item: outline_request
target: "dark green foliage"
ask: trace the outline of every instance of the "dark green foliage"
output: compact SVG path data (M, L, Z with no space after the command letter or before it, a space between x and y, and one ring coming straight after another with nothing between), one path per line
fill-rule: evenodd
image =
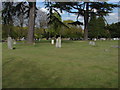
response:
M110 33L112 38L118 38L119 37L120 39L120 22L116 22L118 23L114 23L108 26L107 25L107 29L108 29Z
M54 2L48 3L52 5L51 6L55 8L60 9L61 13L63 9L64 10L70 13L76 14L77 16L77 21L79 16L83 16L84 20L84 39L87 40L88 38L88 32L89 28L88 27L88 23L91 17L91 14L95 14L97 16L103 16L101 17L108 15L108 13L110 13L113 9L114 8L119 6L115 4L110 4L106 2L89 2L90 1L88 0L88 2ZM93 11L96 10L96 12Z
M13 23L13 17L16 13L15 12L15 7L13 2L3 2L2 4L3 8L2 13L2 22L4 25L5 23L7 27L9 27L7 31L7 36L11 36L11 34Z
M20 39L21 37L21 28L16 26L12 26L11 34L10 34L12 38L16 39ZM2 25L2 39L6 39L8 36L8 32L9 26L7 25ZM26 27L22 27L22 37L25 37L26 38L28 30L28 28Z
M48 17L49 20L48 25L49 29L48 33L51 37L55 37L57 35L61 35L60 31L62 28L63 27L70 28L62 22L61 16L55 8L54 10L53 4L52 6L51 2L47 2L46 4L46 8L49 10Z
M106 24L105 26L105 22L103 18L102 16L101 18L101 16L97 18L96 16L93 16L90 21L89 24L89 38L106 38L110 37L109 31L105 28Z
M2 15L3 24L13 24L13 17L15 14L15 7L13 2L3 2L2 5L3 6Z
M64 20L66 21L62 21L68 26L70 27L68 29L64 28L62 29L63 33L62 31L62 36L66 38L72 38L70 39L74 38L78 39L83 38L83 34L82 31L83 31L81 27L82 26L77 25L77 26L69 24L69 23L73 23L75 21L71 20Z

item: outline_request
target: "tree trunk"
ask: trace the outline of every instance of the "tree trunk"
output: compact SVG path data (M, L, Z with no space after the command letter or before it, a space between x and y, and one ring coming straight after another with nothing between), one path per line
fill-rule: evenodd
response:
M84 19L84 40L88 40L88 26L89 14L89 2L86 2L86 9Z
M10 36L11 37L12 36L13 24L13 20L10 20L7 26L8 26L8 38Z
M24 22L23 21L24 17L23 19L23 14L22 12L19 18L20 18L20 29L21 33L20 38L24 37L23 36L23 24Z
M28 30L27 43L29 44L33 44L34 42L34 33L35 19L35 12L36 2L29 2L30 8L29 17Z

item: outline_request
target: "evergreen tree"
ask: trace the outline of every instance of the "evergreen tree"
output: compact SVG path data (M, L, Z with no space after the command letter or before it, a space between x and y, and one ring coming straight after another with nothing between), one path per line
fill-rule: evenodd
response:
M57 35L61 36L60 33L61 28L64 27L69 28L67 25L62 22L61 16L55 8L54 10L54 8L51 3L52 2L48 2L46 3L46 7L49 11L48 16L49 21L48 24L49 28L49 32L48 33L55 37L55 36L59 36Z
M107 26L108 31L109 30L111 37L112 38L120 38L120 22L116 22L118 23L112 23L111 25Z
M13 2L3 2L2 4L3 8L2 13L2 24L6 25L6 27L9 27L7 31L6 31L8 36L12 36L12 31L13 21L13 17L15 14L15 7Z
M106 38L110 36L109 33L109 31L105 28L106 26L104 19L100 16L100 17L93 16L90 21L89 24L89 35L88 33L90 39L91 38Z
M110 4L106 2L89 2L90 1L88 0L88 2L53 2L50 4L52 4L51 6L55 8L59 8L62 13L62 10L64 10L70 13L73 13L77 15L77 19L79 16L83 16L84 20L84 40L87 40L88 38L88 24L91 17L91 13L92 15L93 13L97 16L102 16L102 18L104 18L103 16L109 15L107 14L110 13L113 9L114 8L119 6L115 4ZM96 12L93 11L96 10Z

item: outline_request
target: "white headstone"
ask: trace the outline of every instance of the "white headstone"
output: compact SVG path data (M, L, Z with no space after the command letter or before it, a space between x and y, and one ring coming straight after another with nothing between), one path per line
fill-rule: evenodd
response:
M51 44L54 44L54 40L51 40Z
M96 45L94 41L90 41L89 44L90 45L95 46Z
M13 41L11 37L8 37L7 41L8 45L8 49L13 49Z
M119 38L113 38L113 40L119 40Z
M56 40L56 46L57 48L61 48L61 37L58 37Z
M57 37L56 42L56 47L58 48L59 47L58 42L59 42Z
M26 40L25 39L24 36L21 40L22 41Z
M116 39L119 40L119 38Z
M94 42L95 41L98 39L94 38Z
M58 37L59 42L58 46L59 44L59 48L61 48L61 37Z

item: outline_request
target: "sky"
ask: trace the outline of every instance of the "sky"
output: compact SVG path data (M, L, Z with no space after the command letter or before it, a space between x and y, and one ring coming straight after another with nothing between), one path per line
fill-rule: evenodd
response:
M108 14L110 15L105 17L109 25L110 24L118 22L118 8L117 8L113 10L112 13ZM77 15L73 14L70 14L64 11L62 12L64 13L60 13L62 17L62 20L72 20L76 21L76 19ZM37 5L42 11L47 12L46 8L45 7L43 2L37 2ZM83 22L84 21L82 16L80 16L79 19L80 22ZM117 0L114 2L110 2L109 0L109 3L117 3ZM58 11L60 12L59 9ZM114 0L110 0L112 1Z

